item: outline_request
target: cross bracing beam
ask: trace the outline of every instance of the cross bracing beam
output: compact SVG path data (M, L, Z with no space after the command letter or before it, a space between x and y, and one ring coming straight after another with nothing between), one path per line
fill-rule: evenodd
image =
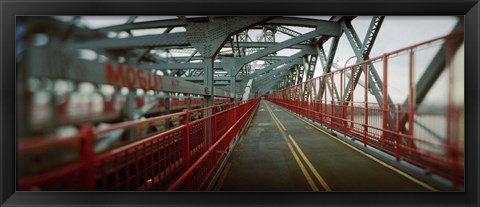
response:
M302 34L298 32L288 28L282 26L270 25L264 25L264 27L277 31L292 37L296 37L301 35Z
M270 82L266 83L263 87L259 89L259 95L261 96L273 89L277 83L278 84L281 80L279 77L279 79L275 79Z
M266 91L270 90L276 85L283 79L284 75L282 72L281 74L279 74L275 77L269 78L271 79L266 80L259 84L255 85L252 86L257 89Z
M188 40L187 32L178 32L176 33L170 33L154 35L150 35L131 37L119 39L117 38L112 38L96 40L92 40L84 42L77 42L69 43L68 45L74 48L103 49L123 49L145 47L154 47L177 46L185 46L194 44L196 41L192 42L192 39ZM241 30L248 26L273 18L271 17L233 17L227 19L223 18L218 20L218 24L216 30L220 27L219 34L223 34L228 36ZM123 30L133 30L127 25L119 25ZM143 21L140 25L149 24L144 22ZM228 28L224 26L228 24ZM186 26L190 25L188 22ZM222 40L223 43L226 40ZM223 21L224 23L219 23ZM208 38L203 36L202 36L204 38Z
M237 44L241 47L254 48L265 48L278 44L277 42L240 42ZM304 49L307 47L312 47L308 44L303 44L300 43L296 44L290 45L284 48L299 49Z
M308 69L306 75L306 79L308 80L313 78L316 66L317 61L317 57L319 56L315 55L311 55L308 62Z
M192 55L187 58L188 57L175 57L175 59L183 63L173 63L151 64L141 64L142 68L147 68L163 70L170 69L203 69L204 64L202 63L187 63L185 59L190 60L195 53L192 54ZM288 48L293 48L302 49L304 55L305 54L313 54L314 50L313 46L309 45L302 45L296 44L298 45L293 45ZM214 62L214 68L223 68L226 63L222 62ZM265 56L258 59L267 60L273 60L280 59L282 58ZM268 46L269 45L275 45L272 43L253 43L248 45L255 45L255 44ZM199 57L199 59L204 59L200 57ZM238 58L233 58L236 59Z
M204 85L210 87L209 93L212 96L208 96L203 100L206 106L213 106L213 94L214 82L213 78L214 74L214 68L213 64L214 58L225 44L231 35L238 33L250 27L273 18L274 17L266 17L258 16L260 17L251 16L249 17L228 17L218 20L206 22L188 22L186 29L186 38L191 45L204 57L203 61L204 67ZM205 115L211 114L211 110L208 110ZM231 84L235 84L234 80Z
M253 84L255 85L253 86L260 87L271 84L273 82L279 81L283 79L286 73L286 71L282 71L281 73L277 74L274 76L269 77L263 81L261 82L257 82L257 84Z
M201 54L205 57L214 57L219 52L220 48L224 45L231 35L238 33L248 28L266 21L274 17L262 16L249 16L247 17L227 17L219 18L212 22L191 22L187 23L186 32L186 37L190 45L194 46L200 54Z
M265 74L261 76L259 76L254 79L254 83L259 82L260 82L266 78L270 77L277 74L281 72L283 72L287 71L291 67L295 65L299 65L303 64L302 59L297 59L293 61L288 63L281 67L274 70L272 70L268 73Z
M186 27L187 23L179 19L168 19L164 20L158 20L141 22L133 23L126 25L118 25L100 28L94 31L101 32L108 32L113 31L117 32L122 31L143 29L160 28ZM329 21L304 18L288 17L277 17L266 22L266 24L286 25L290 26L311 27L315 27L317 28L329 23ZM225 17L213 17L213 21L222 19ZM208 21L206 17L204 21ZM187 21L189 20L187 17Z
M173 70L178 69L183 70L192 69L201 70L204 68L204 64L201 62L199 63L172 63L152 64L140 64L139 66L143 68L150 69L165 70L169 69ZM215 69L222 69L224 68L222 64L219 62L215 62L214 61L213 66Z
M311 55L307 62L306 67L307 67L306 72L306 80L309 80L313 78L314 73L316 65L317 57L316 55ZM309 93L306 89L304 92L304 100L308 98ZM305 87L306 87L308 83L306 81L305 83Z
M199 61L203 60L203 56L176 56L175 58L177 61L185 64L190 63L202 63L200 62L190 62L193 61ZM290 56L267 56L260 58L257 60L273 61L277 61L282 60L289 57ZM152 64L153 65L162 63L165 64L169 64L168 60L170 59L168 58L161 57L159 56L155 56L155 60L159 62L155 63L149 63ZM197 65L186 65L185 69L187 69L191 67L193 68L197 68ZM221 61L220 63L214 62L215 68L224 68L222 67L217 65L217 64L221 64ZM218 54L219 59L221 59L225 57L231 57L229 56L225 56L220 54L219 56ZM160 66L164 68L172 69L172 68L168 68L168 66ZM179 66L172 67L178 69L182 68ZM150 64L148 63L144 63L142 64L148 65Z
M327 74L331 72L331 68L333 63L333 61L337 48L339 40L339 37L334 37L330 46L330 49L328 57L326 56L325 51L323 47L323 45L319 45L317 49L319 54L318 57L320 57L320 61L322 65L323 70L323 74ZM323 97L323 95L325 91L325 85L326 77L322 78L321 77L320 88L320 89L317 96L315 97L319 98ZM339 95L338 91L336 87L333 87L334 91L337 98L339 99ZM328 90L332 90L330 84L326 84L328 88Z
M91 40L82 42L73 42L67 43L67 47L70 47L76 49L83 49L106 50L119 49L142 48L156 47L177 46L188 46L189 42L186 37L186 32L179 32L177 33L170 33L154 35L137 36L133 37L121 38L111 38L95 40Z
M295 61L301 58L306 55L308 55L308 53L302 51L297 53L296 53L289 57L285 59L278 61L277 61L266 67L262 69L255 70L253 73L248 75L244 77L244 80L251 79L249 78L254 78L269 72L277 67L282 66L280 65L286 64L290 62Z
M306 18L288 17L277 17L275 18L265 22L265 24L272 24L286 26L291 26L308 27L319 28L324 27L329 25L332 21L313 19Z
M229 76L214 76L214 81L231 81L231 77ZM179 77L182 79L188 81L203 81L203 78L201 77ZM237 82L241 82L243 80L241 79L236 79Z
M100 28L95 30L96 31L100 32L104 32L117 31L115 32L130 30L146 29L157 28L166 28L181 27L185 27L186 23L183 21L179 19L169 19L165 20L160 20L141 22L133 23L126 25L118 25Z
M155 90L159 91L183 93L202 95L211 95L208 93L209 87L200 85L177 78L162 76L152 73L152 71L143 69L132 65L127 65L112 63L99 63L101 62L73 58L65 53L65 51L57 49L46 50L41 48L32 47L28 51L26 55L28 59L26 67L27 74L34 77L40 77L56 79L63 79L68 80L127 87L133 89ZM214 96L230 97L230 93L226 91L216 90Z
M296 84L299 84L303 82L303 77L305 70L304 72L305 65L304 67L305 61L302 57L303 63L302 65L298 65L296 68L297 72L298 70L297 74L298 78L297 76L297 80Z
M257 59L268 55L272 53L288 47L311 39L320 36L324 35L333 36L338 36L340 32L339 24L335 23L330 23L329 25L304 34L273 45L262 50L260 50L250 55L239 58L235 63L235 69L232 73L237 74L242 66L247 63L251 62Z
M290 76L289 86L292 86L296 84L297 76L297 69L296 71L293 67L290 71L289 77Z
M283 75L284 76L289 73L288 72L287 70L281 70L283 71L279 71L275 74L270 76L264 77L260 80L254 80L254 86L260 86L264 84L269 81L280 79L283 79Z
M365 60L369 58L370 51L378 33L384 18L384 16L374 16L371 22L365 38L367 42L365 43L369 45L364 46L360 40L356 32L351 24L350 20L346 19L342 20L341 23L344 32L351 45L354 52L357 58L357 62ZM383 103L382 88L382 82L373 64L369 63L368 66L368 70L371 74L366 74L368 77L368 87L372 89L373 94L380 105ZM361 66L356 72L353 76L354 80L353 86L348 82L345 90L345 94L343 98L343 103L347 106L351 98L350 90L354 90L360 78L360 76L363 71L363 66ZM387 99L389 103L393 103L389 96Z

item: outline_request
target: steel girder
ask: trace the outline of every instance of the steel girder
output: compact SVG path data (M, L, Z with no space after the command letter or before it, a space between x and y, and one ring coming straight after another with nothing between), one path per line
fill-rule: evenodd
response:
M316 66L317 60L318 55L316 53L315 55L311 55L309 60L308 63L308 70L306 72L306 80L312 79L313 78Z
M205 104L209 106L213 105L213 90L214 86L213 77L214 79L213 62L214 58L220 50L227 40L228 37L249 27L272 18L273 17L234 17L221 20L216 20L213 22L188 22L186 30L186 38L188 41L204 58L203 62L204 66L204 85L210 87L210 96L205 99ZM232 82L233 85L236 82Z
M268 73L254 79L254 84L257 83L258 83L279 73L287 71L291 67L295 65L299 65L303 64L303 63L301 59L297 59L293 61L288 63L281 67L274 70L272 70Z
M289 29L285 27L285 25L294 26L300 26L316 28L313 32L318 32L318 30L324 30L325 32L312 35L313 38L339 36L341 31L340 28L340 24L334 20L329 21L308 19L288 17L275 17L275 18L265 21L254 26L263 25L268 28L270 27L281 28L276 30L292 36L299 36L281 43L273 45L279 48L275 49L271 46L268 46L268 43L240 43L240 46L253 47L260 47L267 46L265 49L251 55L240 58L245 62L250 59L251 60L259 59L259 55L268 54L287 47L278 45L282 44L289 44L293 41L298 43L287 46L291 48L310 47L305 45L297 44L305 41L298 38L298 37L303 38L307 35L311 35L311 32L302 35L293 31L285 31L281 29ZM189 24L188 19L186 21L176 19L172 20L164 20L148 22L133 23L103 28L95 30L96 32L121 31L125 31L138 29L157 28L167 28L171 29L175 27L188 27ZM193 74L192 71L186 71L193 69L201 69L205 67L205 63L189 63L190 60L202 58L194 55L201 51L197 49L198 52L194 52L189 56L181 59L177 58L178 63L165 64L141 64L143 68L179 70L185 70L178 75L185 76ZM218 63L215 62L211 68L223 69L231 68L232 65L236 66L238 64L232 64L227 61L224 61L222 56L222 62ZM313 76L313 71L309 70L315 67L305 67L307 79ZM139 37L131 37L133 43L135 38L143 38L147 39L152 37L146 36ZM306 74L296 72L297 76L295 79L300 81L299 75L301 76ZM166 44L162 47L178 47L178 45L172 45ZM122 41L130 42L129 38L123 38ZM187 45L180 45L180 47L191 45L187 39ZM218 19L221 22L226 19L223 17ZM217 18L213 18L215 23L217 22ZM235 60L231 62L240 62L242 61ZM163 34L168 39L168 34ZM230 82L234 82L232 76ZM87 41L87 42L98 41L100 40ZM181 37L182 32L178 33ZM70 44L74 45L77 43L72 43ZM160 36L158 35L150 35L153 36ZM182 65L182 61L185 65Z
M154 74L151 70L146 70L129 65L113 63L102 63L95 61L86 60L74 58L61 49L31 47L27 52L25 70L27 75L34 77L40 77L56 79L61 79L99 84L107 84L117 86L122 86L134 89L155 90L168 92L185 93L203 95L208 95L209 86L204 86L176 78ZM227 91L216 90L214 95L225 97L231 96Z
M187 23L179 19L168 19L164 20L160 20L141 22L134 23L130 24L120 25L111 26L97 29L96 32L100 32L104 33L112 31L119 32L119 31L136 30L142 29L163 28L186 27ZM265 24L285 25L292 26L312 27L317 28L324 26L324 24L330 23L329 21L321 20L308 19L304 18L288 17L276 17L272 19L265 22ZM213 17L214 21L225 19L222 17ZM208 21L205 17L203 21ZM200 17L196 19L201 19Z
M244 77L244 81L248 79L257 77L269 72L277 67L290 62L295 61L300 58L301 58L306 55L311 54L311 51L303 51L296 53L289 57L285 59L278 61L277 61L266 67L265 68L254 71L253 73L248 75Z
M368 59L372 47L380 28L384 18L384 16L374 16L368 29L363 45L350 22L349 18L341 20L341 24L344 32L352 47L357 58L357 62L359 62ZM370 74L366 74L368 77L369 82L367 87L371 88L374 96L381 107L383 102L382 89L382 82L373 64L368 64ZM354 80L353 86L348 82L345 90L345 94L343 98L343 103L347 106L351 98L350 95L351 95L350 90L354 90L363 71L363 67L360 67L353 76ZM388 102L392 103L391 99L392 98L388 97Z
M272 53L288 47L314 38L322 35L337 36L339 35L340 28L338 23L331 23L327 24L323 27L296 37L287 40L266 48L250 55L236 59L232 66L235 69L231 72L236 75L244 64L251 62L257 59L268 55Z
M275 88L275 85L279 83L282 79L281 79L282 77L274 79L272 81L265 84L262 88L257 91L259 91L259 95L261 96L273 89L274 86Z
M116 39L93 40L80 43L69 43L69 46L76 48L107 49L125 49L139 47L184 47L188 45L194 46L199 53L210 53L203 56L210 56L211 52L215 53L219 51L220 46L215 51L211 51L212 45L195 46L195 41L202 42L205 40L197 41L206 35L193 37L188 32L183 33L164 34L158 35L151 35L136 37L130 37L121 39L121 43ZM337 35L340 27L338 23L328 21L297 18L281 17L277 17L265 22L265 24L271 25L282 28L282 25L287 25L313 27L318 31L322 30L324 35ZM159 21L134 23L103 28L96 30L97 32L120 31L126 31L138 29L157 28L166 28L171 29L175 27L186 27L188 31L193 25L207 24L212 25L211 22L205 23L193 24L184 20L161 20ZM149 64L142 64L143 68L179 70L189 69L214 68L228 67L228 61L222 61L222 63L213 63L213 65L202 63L188 63L188 65L182 65L182 63L174 63L165 65ZM245 64L249 60L259 59L258 55L266 55L287 47L276 45L277 49L269 47L259 53L242 58ZM229 32L233 32L240 31L242 26L237 28L234 26L229 26ZM185 63L194 58L195 54L194 52L185 60L178 60ZM219 18L218 21L214 18L215 24L222 25L225 18ZM306 47L302 45L296 46L291 44L292 40L285 42L294 48L299 47ZM177 75L187 75L186 70ZM231 22L238 22L239 18L230 18L235 20ZM305 40L293 39L299 43ZM225 42L217 43L218 46ZM300 35L302 39L306 35ZM246 20L242 17L241 22ZM210 47L209 52L205 49ZM312 37L319 36L314 34ZM189 75L193 74L190 70ZM224 35L223 31L219 31ZM245 43L251 45L253 43ZM253 25L249 23L246 25Z
M314 73L316 65L317 57L316 55L311 55L306 65L307 68L306 73L306 80L309 80L313 78ZM309 94L306 92L308 91L304 91L304 99L308 99L307 98ZM305 86L308 84L306 81Z
M203 63L191 63L189 62L197 52L195 52L188 57L175 58L182 63L173 63L149 64L143 63L139 64L140 67L145 68L163 70L171 69L172 70L181 70L196 69L200 70L203 69L204 65ZM296 45L292 45L290 48L302 49L302 51L305 51L305 54L314 54L313 46L309 45L302 45L298 44ZM214 62L214 69L224 69L230 67L228 63L230 60L226 60L232 57L222 57L227 61L218 62ZM254 43L249 43L241 46L250 47L265 47L273 45L275 43L256 42ZM258 59L277 59L279 58L273 57L271 58L265 57L264 57ZM235 57L232 59L236 59Z
M252 86L260 91L264 91L259 94L262 94L270 90L277 84L284 80L284 77L288 74L288 70L284 70L277 73L277 74L266 77L265 79L260 82L256 82L256 83Z
M96 40L92 40L81 42L73 42L67 43L67 46L76 49L84 49L105 50L122 49L143 48L156 47L179 46L186 46L190 45L185 32L181 32L177 33L170 33L154 35L149 35L132 37L122 38L123 39L112 38Z
M337 48L339 40L339 37L333 37L332 42L330 47L330 51L328 57L326 55L324 50L323 45L318 45L318 56L320 57L320 61L322 65L323 70L323 74L327 74L331 72L331 68L333 63L333 61ZM325 84L326 78L322 78L321 77L320 88L316 97L317 99L323 97L323 95L325 91ZM337 98L339 101L339 96L338 91L336 87L333 87L334 91ZM330 84L326 84L329 90L331 91ZM323 42L320 43L323 44Z
M273 18L274 17L256 17L252 16L250 17L234 17L228 18L218 19L212 22L188 22L186 29L186 38L190 44L196 48L199 53L206 57L215 57L215 56L226 41L228 37L245 29L252 26Z
M277 31L292 37L296 37L301 35L302 34L293 30L282 26L270 25L264 25L264 27Z

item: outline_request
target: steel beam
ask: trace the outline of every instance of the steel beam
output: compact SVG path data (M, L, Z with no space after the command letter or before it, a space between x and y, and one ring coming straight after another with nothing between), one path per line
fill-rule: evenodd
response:
M177 78L162 76L155 74L150 70L146 70L129 65L118 64L114 63L100 63L100 62L74 58L67 54L65 50L50 48L50 49L33 47L26 52L26 57L28 57L26 69L28 75L35 77L40 77L56 79L60 79L118 86L122 86L134 89L155 90L169 92L185 93L203 95L212 95L205 92L210 90L209 87L200 85ZM231 93L224 91L215 91L215 96L229 97Z
M96 40L92 40L81 42L70 42L66 44L66 46L75 49L84 49L105 50L120 49L143 48L155 47L178 46L189 46L185 32L179 32L177 33L169 33L154 35L150 35L130 37L120 39L116 38L111 38Z
M309 27L318 28L316 29L323 27L329 27L334 24L336 23L332 21L304 18L290 17L277 17L273 19L266 22L265 24L271 24L287 26L292 26Z
M338 36L340 32L340 27L337 23L333 23L326 27L322 27L294 38L292 38L274 45L258 51L250 55L243 57L239 59L235 62L235 67L234 74L237 74L242 66L247 63L248 63L272 53L288 47L308 40L314 38L318 36L326 35L331 36ZM314 54L314 51L311 53Z
M230 81L231 79L231 77L229 76L213 76L213 80L216 81ZM203 77L179 77L183 80L190 81L202 81L204 80ZM234 79L237 81L241 81L241 79Z
M255 78L254 81L255 82L260 82L266 78L270 77L277 74L281 72L283 72L287 70L291 67L295 65L299 65L303 64L302 60L301 59L297 59L297 60L290 62L281 67L274 70L271 70L270 72L263 75Z
M274 69L284 64L291 63L289 62L296 61L306 55L308 54L302 51L297 53L296 53L289 57L280 61L277 61L266 67L265 68L254 71L253 73L246 76L245 76L243 80L245 81L247 79L254 78L269 72Z
M374 16L371 22L365 38L366 42L363 45L356 32L348 19L341 21L342 28L348 39L357 58L357 62L365 60L369 58L370 51L378 33L384 18L383 16ZM368 67L369 74L365 74L368 76L368 88L372 89L373 94L381 108L383 102L382 93L382 82L373 64L369 63ZM353 76L354 80L353 86L351 86L351 81L348 82L345 90L345 94L343 98L343 103L348 106L351 96L350 90L354 90L360 78L360 76L363 71L363 67L360 67ZM392 98L388 97L388 102L392 103L391 99Z
M113 31L120 32L118 31L137 30L142 29L163 28L186 27L187 23L179 19L167 19L163 20L158 20L142 22L133 23L126 25L118 25L100 28L94 31L101 32L108 32ZM317 27L315 28L321 27L332 22L323 20L318 20L305 18L289 17L277 17L273 19L266 22L266 24L286 25L290 26L313 27ZM224 19L222 17L213 17L214 22L215 21ZM208 21L206 17L204 22ZM198 17L194 19L199 19Z
M328 57L327 57L323 48L323 45L319 45L317 49L319 55L323 70L323 75L325 75L331 72L331 68L333 63L334 56L335 56L339 40L339 37L334 37L330 46L330 49ZM324 89L326 78L321 78L320 83L320 90L319 90L317 95L317 99L323 97L324 91L325 93L325 87ZM338 91L336 87L334 87L334 92L339 101L339 99L340 99ZM328 88L328 90L332 90L330 84L326 84Z
M273 89L273 87L281 81L281 80L279 77L278 79L274 79L273 81L267 83L260 89L259 90L259 95L261 96L265 94L267 92Z
M166 28L181 27L185 27L186 23L183 21L179 19L168 19L166 20L160 20L141 22L134 23L121 25L110 26L97 29L94 31L103 32L108 32L113 31L117 32L129 30L149 29L156 28Z

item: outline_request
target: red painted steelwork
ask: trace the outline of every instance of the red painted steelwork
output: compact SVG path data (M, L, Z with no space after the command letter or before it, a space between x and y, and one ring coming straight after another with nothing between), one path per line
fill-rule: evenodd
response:
M26 177L19 177L17 185L17 189L21 191L28 190L96 190L120 191L171 190L200 190L206 187L213 174L217 170L219 162L228 151L230 146L258 104L259 98L235 103L228 103L192 110L185 110L178 113L137 121L128 122L117 124L105 129L95 129L90 126L83 126L76 135L65 138L52 137L40 142L36 142L41 139L32 139L19 143L19 155L33 151L40 151L46 147L54 145L75 145L78 152L71 152L79 156L74 162ZM156 122L176 117L181 120L181 125L164 132L155 132L142 139L100 154L94 154L94 143L99 136L123 130L127 133L134 132L137 127L154 126ZM214 114L197 119L193 116L211 109ZM207 130L212 130L213 137L205 137ZM213 126L207 125L211 121Z

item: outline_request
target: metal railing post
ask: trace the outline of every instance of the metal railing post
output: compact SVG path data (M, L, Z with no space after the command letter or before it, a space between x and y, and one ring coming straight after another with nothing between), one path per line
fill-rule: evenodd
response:
M397 132L396 139L396 151L395 158L396 156L396 161L400 161L400 155L401 151L400 149L401 145L400 141L401 139L400 134L401 136L400 119L399 121L400 113L400 109L401 105L399 104L398 104L396 112L396 117L397 129L396 134Z
M388 123L387 118L388 120L388 56L384 53L383 60L383 86L382 90L383 94L382 107L382 120L383 130L388 130L389 128L387 124ZM381 142L384 143L387 135L387 132L383 131L381 138Z
M183 124L185 128L184 131L183 138L183 142L182 140L183 145L184 163L187 168L190 166L190 158L191 160L190 153L190 134L189 115L190 113L188 109L184 109L183 112L184 113L183 118Z
M94 137L93 128L90 126L86 125L81 127L81 133L83 133L83 135L81 141L81 150L82 160L85 171L83 182L84 182L84 190L89 191L91 191L95 190L95 184L96 180L95 175L95 160L94 141Z
M368 79L369 74L368 71L368 65L366 62L365 67L365 88L365 98L364 103L365 101L364 116L364 146L367 146L368 144L368 106L368 88L369 84Z

